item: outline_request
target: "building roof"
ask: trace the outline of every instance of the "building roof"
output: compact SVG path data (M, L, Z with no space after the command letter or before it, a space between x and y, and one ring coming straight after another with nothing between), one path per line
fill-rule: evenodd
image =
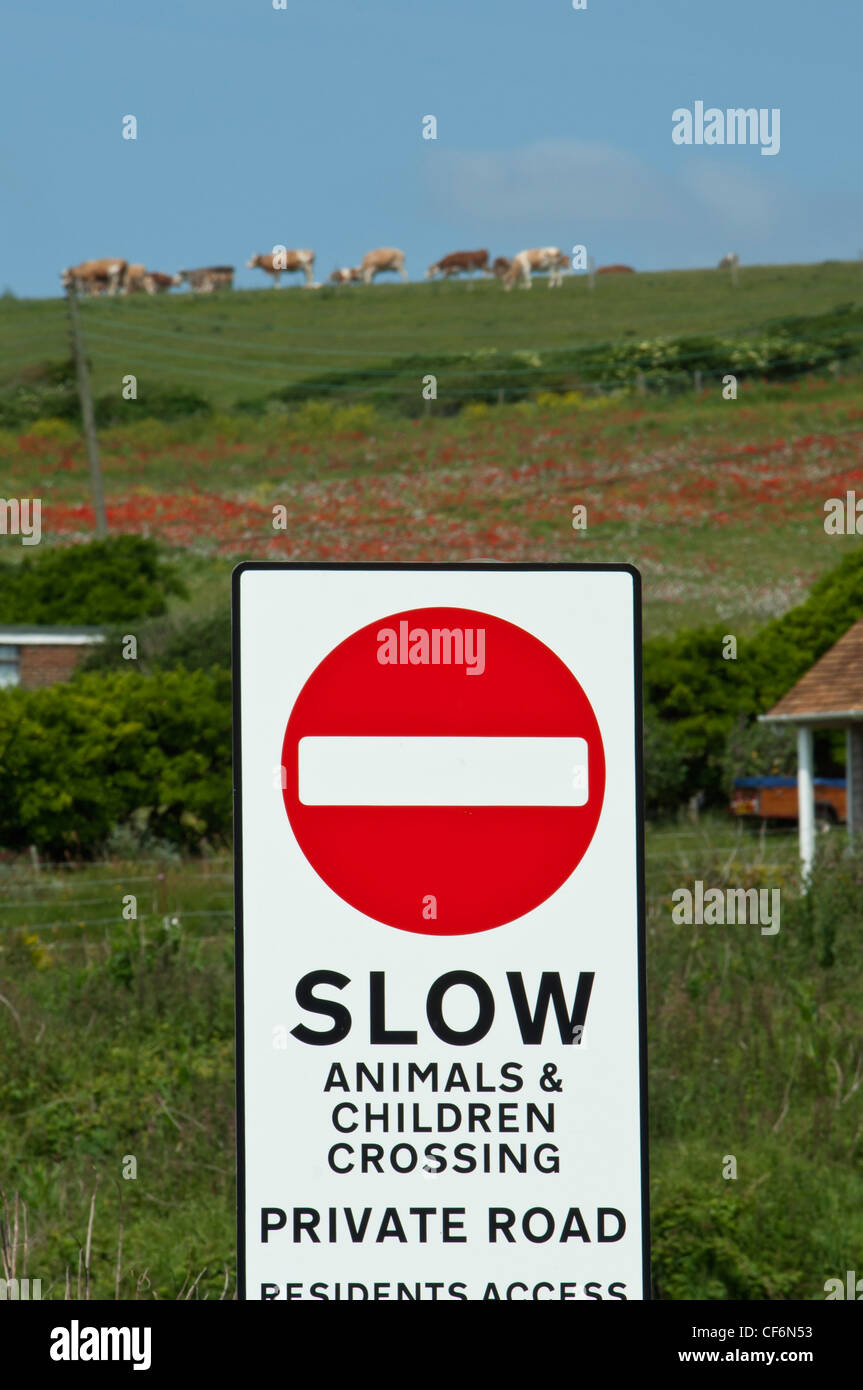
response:
M20 646L29 645L88 645L104 641L104 634L101 628L90 626L50 627L48 626L0 624L0 644Z
M760 718L766 722L814 723L846 724L863 720L863 618L860 618L815 664L769 712Z

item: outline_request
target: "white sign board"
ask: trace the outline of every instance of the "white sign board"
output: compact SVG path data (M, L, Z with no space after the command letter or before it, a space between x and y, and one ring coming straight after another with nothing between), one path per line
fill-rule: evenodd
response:
M234 574L240 1297L280 1301L414 1301L629 1300L647 1297L647 1239L639 577L626 566L246 564Z

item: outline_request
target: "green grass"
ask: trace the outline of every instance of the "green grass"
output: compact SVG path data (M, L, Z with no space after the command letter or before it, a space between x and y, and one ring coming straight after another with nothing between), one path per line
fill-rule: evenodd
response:
M757 835L719 815L700 821L647 827L649 1063L654 1276L662 1298L821 1299L825 1280L857 1266L863 1237L863 1053L860 1036L863 852L848 858L841 829L823 836L814 911L802 906L796 892L796 838L792 830ZM184 1297L200 1275L193 1297L231 1297L235 1289L232 964L228 859L186 863L156 857L37 872L27 863L5 866L0 1024L0 1187L27 1203L29 1277L43 1279L43 1296L64 1297L67 1268L74 1297L95 1192L89 1281L92 1297ZM781 932L768 938L756 926L682 927L671 920L671 893L698 878L710 886L781 887ZM124 923L119 909L125 892L138 892L139 920ZM137 1157L137 1178L123 1178L124 1158ZM736 1180L721 1176L730 1155L738 1163Z
M121 377L132 371L146 387L186 386L202 392L221 407L239 399L263 395L299 378L367 365L403 355L427 354L431 372L435 355L481 349L546 351L600 342L694 334L747 335L778 316L819 314L863 298L861 263L832 261L819 264L743 268L738 289L718 270L657 272L599 278L592 294L583 276L567 277L561 290L549 291L543 278L537 278L532 290L505 293L498 282L391 284L339 288L236 291L213 296L105 297L81 303L81 315L96 395L120 388ZM64 300L0 300L0 387L24 379L39 361L68 357L68 325Z

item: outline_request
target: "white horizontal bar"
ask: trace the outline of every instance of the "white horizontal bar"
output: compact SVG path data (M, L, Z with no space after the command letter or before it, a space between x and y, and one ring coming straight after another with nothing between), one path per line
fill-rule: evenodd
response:
M544 737L306 736L298 744L299 801L304 805L360 806L583 806L588 800L587 744L583 738Z

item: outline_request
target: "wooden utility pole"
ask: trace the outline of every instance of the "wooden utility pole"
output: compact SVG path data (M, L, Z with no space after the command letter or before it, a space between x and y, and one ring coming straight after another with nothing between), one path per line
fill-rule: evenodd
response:
M107 535L107 525L98 446L89 376L81 329L75 285L71 281L67 289L72 345L75 359L78 391L83 425L89 461L96 526L96 537L103 540Z

